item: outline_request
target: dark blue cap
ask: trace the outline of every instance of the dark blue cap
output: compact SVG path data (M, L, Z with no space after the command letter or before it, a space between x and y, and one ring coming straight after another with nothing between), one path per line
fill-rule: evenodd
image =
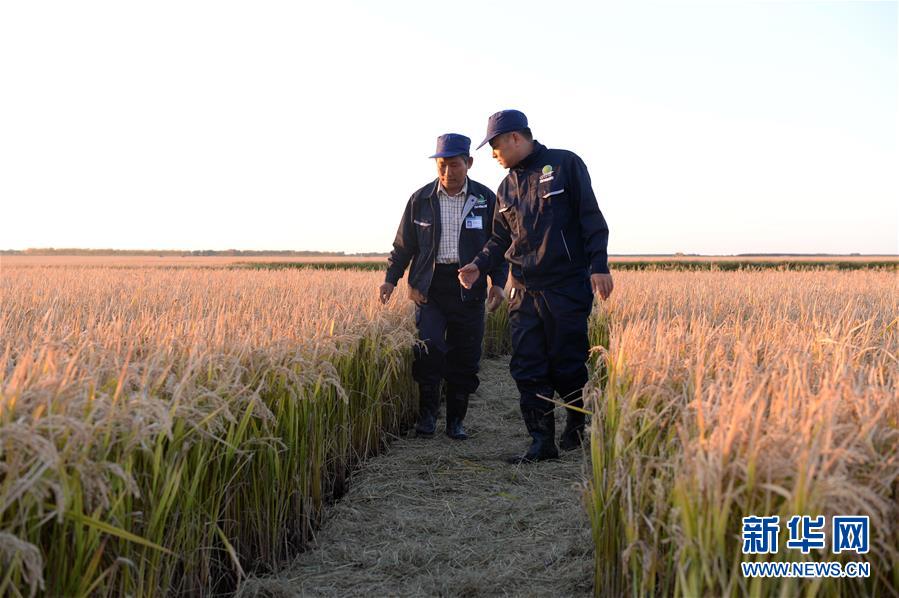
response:
M527 117L520 111L512 109L498 112L490 116L488 120L487 131L486 137L476 149L478 149L500 134L523 129L528 127Z
M444 158L462 155L468 155L470 152L471 139L465 136L460 134L447 133L438 137L436 151L434 155L428 157L432 159L437 158Z

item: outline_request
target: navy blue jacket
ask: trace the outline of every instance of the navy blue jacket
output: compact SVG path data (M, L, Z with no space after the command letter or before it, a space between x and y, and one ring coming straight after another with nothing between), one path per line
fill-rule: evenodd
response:
M492 237L474 261L482 273L505 259L510 262L512 275L529 290L541 290L582 280L592 273L608 273L607 253L608 227L598 205L585 164L576 154L565 150L549 149L535 141L533 152L510 170L498 189L498 207L494 219Z
M411 261L409 284L427 297L433 276L441 232L440 211L438 192L439 179L435 180L412 194L407 204L393 244L394 248L389 257L385 280L396 285ZM481 228L467 228L464 217L459 238L459 263L463 265L471 262L488 241L493 231L496 196L485 186L468 178L468 195L463 210L464 216L480 217ZM486 277L483 272L471 289L462 289L462 300L484 300L486 296ZM504 287L508 273L508 266L501 258L487 270L493 285Z

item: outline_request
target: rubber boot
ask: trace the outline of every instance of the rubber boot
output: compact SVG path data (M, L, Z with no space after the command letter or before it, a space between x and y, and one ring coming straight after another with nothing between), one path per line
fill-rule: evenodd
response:
M436 428L436 421L439 410L439 395L437 386L421 384L419 386L419 418L415 427L416 435L420 437L430 438L434 435Z
M558 458L558 452L555 442L555 435L554 414L552 410L547 411L543 408L531 408L521 410L528 431L532 438L532 442L527 451L522 455L511 456L507 461L512 464L530 463Z
M447 389L446 402L446 434L451 438L457 440L465 440L469 438L463 426L463 421L467 412L469 398L469 394L450 387Z
M582 446L584 437L585 421L585 413L571 409L566 409L566 425L561 435L559 443L559 448L563 451L569 451L578 449ZM583 409L583 401L581 397L581 390L571 395L577 397L566 401L570 406Z

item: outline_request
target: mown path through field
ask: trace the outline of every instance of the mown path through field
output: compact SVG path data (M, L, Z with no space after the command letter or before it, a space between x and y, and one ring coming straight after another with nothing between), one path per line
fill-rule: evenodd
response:
M567 454L559 461L520 466L507 465L502 458L523 450L529 441L519 413L515 386L509 374L507 358L482 361L481 386L472 399L466 423L471 438L465 442L452 441L441 433L431 440L415 439L411 434L393 441L385 453L369 461L352 478L348 494L329 509L312 547L276 577L249 580L241 590L242 596L588 596L593 590L593 547L587 515L581 504L587 456L581 451ZM563 414L557 413L557 434L564 423Z

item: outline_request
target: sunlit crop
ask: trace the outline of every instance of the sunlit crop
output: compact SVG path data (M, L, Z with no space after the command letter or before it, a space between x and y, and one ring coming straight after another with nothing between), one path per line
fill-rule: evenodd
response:
M598 367L591 394L593 402L591 509L596 545L596 590L599 595L670 595L693 596L894 595L899 583L899 309L895 271L814 272L643 272L618 274L614 299L594 316L594 344L609 347L597 351ZM871 553L860 558L872 563L870 580L749 580L742 576L738 562L755 558L741 555L741 517L752 515L779 515L782 521L800 515L869 515L871 519ZM846 554L788 552L782 542L776 560L847 560Z
M324 501L342 492L347 468L382 444L383 435L414 414L415 396L408 367L413 339L409 303L396 300L386 309L375 301L377 273L190 269L4 268L2 274L0 397L0 596L43 591L52 596L190 594L232 587L249 566L273 565L293 554L312 530Z

